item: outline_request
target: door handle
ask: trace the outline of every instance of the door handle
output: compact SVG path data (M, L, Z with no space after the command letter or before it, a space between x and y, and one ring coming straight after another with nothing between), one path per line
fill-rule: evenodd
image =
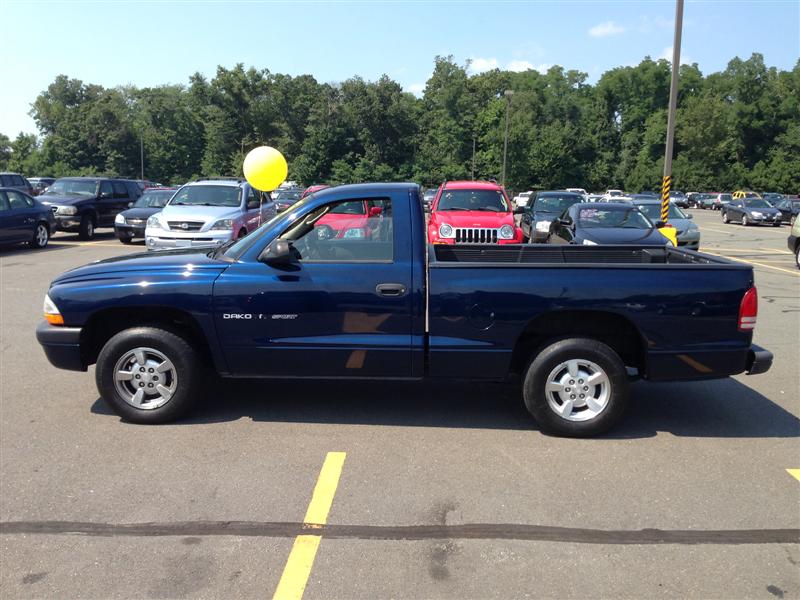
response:
M376 285L376 293L381 296L390 297L398 297L404 295L406 291L405 285L398 283L384 283Z

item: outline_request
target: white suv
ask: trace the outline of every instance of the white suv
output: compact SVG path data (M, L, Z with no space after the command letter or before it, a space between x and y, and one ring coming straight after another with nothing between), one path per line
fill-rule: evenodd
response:
M145 233L147 250L175 248L218 246L232 239L243 237L276 214L276 207L269 193L263 193L253 188L244 180L232 178L206 178L184 185L172 197L162 211L148 218Z

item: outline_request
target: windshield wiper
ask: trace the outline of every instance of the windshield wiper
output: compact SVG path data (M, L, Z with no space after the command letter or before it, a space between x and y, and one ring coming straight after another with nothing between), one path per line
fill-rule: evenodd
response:
M212 250L209 254L210 258L214 259L231 246L238 240L236 239L231 239Z

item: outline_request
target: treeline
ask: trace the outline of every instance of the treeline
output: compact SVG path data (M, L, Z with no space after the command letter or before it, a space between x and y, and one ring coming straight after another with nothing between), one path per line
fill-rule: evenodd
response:
M421 99L415 97L385 75L374 83L355 77L339 84L321 83L309 75L294 77L236 65L232 70L220 67L210 81L197 72L185 86L105 88L61 75L33 101L31 113L42 135L20 134L14 141L0 134L0 167L30 175L107 174L138 176L142 143L147 179L178 183L200 175L237 175L247 150L263 143L278 147L289 160L291 178L305 183L410 180L432 185L452 178L501 178L506 100L504 90L514 90L510 103L507 180L510 189L581 187L594 190L616 187L631 190L658 189L662 170L670 73L668 61L646 59L636 66L610 69L593 85L587 83L587 74L554 66L546 74L495 70L475 75L449 57L438 57ZM767 67L759 53L746 60L732 59L724 71L704 76L695 65L682 65L673 174L676 188L687 190L727 190L746 188L797 193L800 189L800 60L790 72Z

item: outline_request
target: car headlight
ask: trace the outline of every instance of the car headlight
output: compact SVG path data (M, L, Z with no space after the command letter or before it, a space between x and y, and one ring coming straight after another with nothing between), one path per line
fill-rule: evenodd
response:
M221 219L212 224L210 230L233 230L233 219Z
M454 230L452 226L448 224L444 223L439 226L439 236L442 238L454 238Z
M584 239L582 243L584 245L590 245L588 246L598 245L597 243L593 241L588 239Z
M57 214L64 215L74 215L78 212L76 207L72 206L59 206L57 209Z
M149 217L146 223L146 228L160 229L164 229L157 215L154 215Z
M758 218L762 218L764 214L758 211L752 211L752 216Z
M117 214L115 217L115 224L124 224L127 222L122 214Z
M509 240L514 238L514 228L510 225L506 224L506 225L501 226L498 232L499 239Z
M365 237L365 233L364 229L360 228L348 228L345 232L343 237L349 239L362 239Z
M549 221L538 221L535 228L537 232L547 232L549 231L551 222Z
M47 293L46 293L43 304L43 311L45 319L52 325L64 325L64 320L59 310Z

